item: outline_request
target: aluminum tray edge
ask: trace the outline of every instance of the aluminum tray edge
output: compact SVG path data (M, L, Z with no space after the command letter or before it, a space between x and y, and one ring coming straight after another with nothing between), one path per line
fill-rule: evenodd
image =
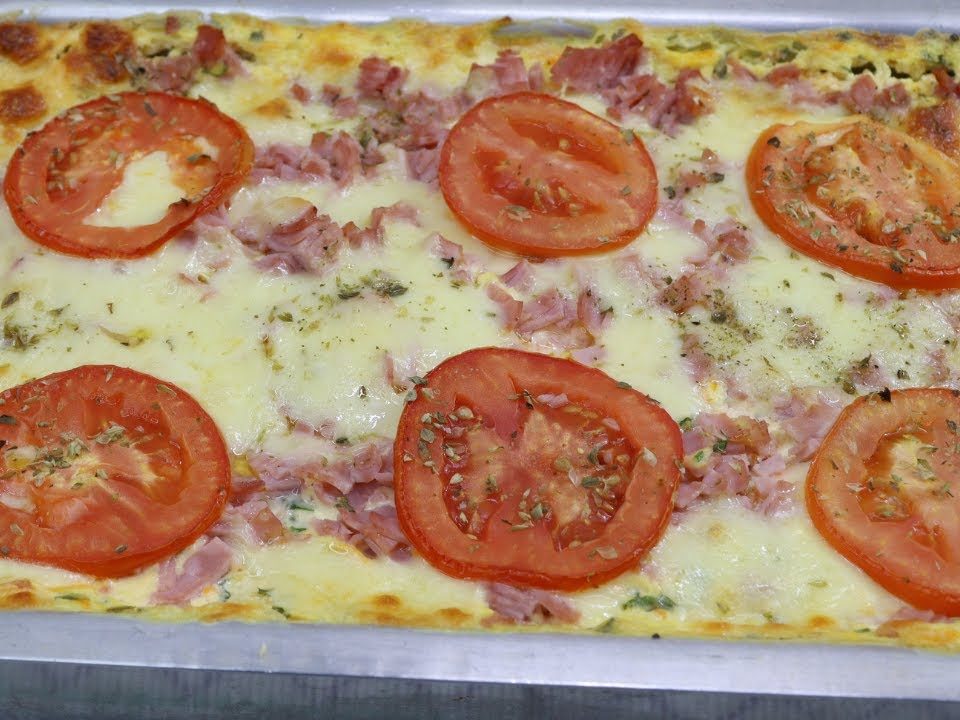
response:
M403 2L366 0L314 3L309 0L281 0L271 3L243 0L234 3L199 0L186 5L190 9L210 13L245 12L275 19L303 19L315 22L343 21L364 23L384 21L395 18L416 18L438 22L459 23L474 22L507 16L517 19L551 19L559 16L576 20L605 20L634 16L652 24L722 24L770 30L793 30L835 26L857 27L890 32L911 32L921 29L960 30L960 4L947 0L926 0L906 4L898 0L849 0L839 3L834 0L736 0L691 0L681 3L658 0L640 3L635 0L613 0L600 4L566 4L551 0L522 0L518 2L500 2L493 0L478 3L434 2ZM0 2L0 13L24 12L48 20L67 20L116 17L120 15L183 9L185 4L166 0L143 0L127 5L101 0L83 3L60 0L28 4L4 1Z
M459 633L376 627L226 623L214 624L166 624L84 614L17 612L6 614L0 629L0 660L206 670L527 684L831 696L913 699L960 700L960 685L944 681L955 674L959 658L944 654L900 648L747 641L716 641L549 634Z

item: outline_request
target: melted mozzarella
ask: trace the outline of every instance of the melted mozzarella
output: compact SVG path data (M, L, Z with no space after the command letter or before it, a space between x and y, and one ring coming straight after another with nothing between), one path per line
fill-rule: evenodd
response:
M517 262L467 235L436 192L407 178L402 158L393 157L372 177L342 190L330 182L268 182L243 188L231 202L230 219L236 223L282 197L305 198L338 222L368 225L372 208L405 201L419 209L419 222L387 221L383 246L360 250L345 248L323 274L274 276L258 269L234 237L214 230L201 242L175 241L138 262L86 261L51 253L28 241L0 209L0 274L5 292L20 291L19 301L0 312L5 338L0 356L0 385L6 386L85 363L117 363L162 377L185 388L214 416L233 454L262 450L290 456L331 455L329 444L289 432L291 421L328 426L349 440L393 435L404 400L384 374L388 355L404 373L420 374L455 353L480 345L525 345L500 325L485 286ZM742 167L757 134L773 122L833 118L837 109L788 109L778 90L729 83L714 112L672 139L630 117L655 159L662 187L711 148L726 165L723 181L694 192L686 201L687 215L713 225L733 217L747 225L758 247L752 259L734 268L724 286L741 328L750 328L753 339L695 309L682 321L656 303L654 286L622 269L634 260L667 277L685 272L703 243L662 211L632 245L609 255L535 264L538 291L554 287L575 298L584 277L593 281L613 317L601 336L601 369L659 400L676 419L703 411L744 411L763 418L773 397L795 386L833 384L842 368L870 353L892 374L903 367L922 376L927 353L945 347L952 367L958 361L949 326L927 299L911 295L876 308L871 296L884 290L794 254L764 227L750 207ZM844 629L879 622L902 604L827 547L803 512L799 486L792 507L776 519L761 516L732 501L713 501L677 515L641 569L573 598L588 629L616 617L627 630L718 621L755 627L773 621L801 625L822 614ZM480 584L445 577L417 558L407 563L368 560L350 546L314 535L310 521L335 514L313 498L314 511L294 510L282 499L271 504L281 521L304 537L283 545L245 547L234 571L192 603L202 608L226 601L248 603L257 617L280 619L278 607L297 618L351 622L389 621L393 598L404 607L403 621L450 625L453 607L474 623L487 613ZM296 58L267 54L248 75L227 82L208 76L194 90L243 122L257 143L308 144L313 133L352 127L353 121L336 120L322 102L303 105L287 97L290 83L352 85L355 63L348 71L296 70ZM89 223L102 227L153 223L178 198L164 154L154 152L130 164L123 181ZM156 568L131 578L93 583L79 575L0 559L0 581L28 578L54 598L79 588L108 604L145 606L156 585ZM746 408L728 403L718 378L696 385L680 360L682 334L695 331L724 371L738 378L753 399ZM434 231L463 246L484 270L475 283L453 283L445 265L426 249ZM463 82L470 60L434 63L413 57L411 83L448 92ZM356 32L357 54L403 55L403 41L373 30ZM670 612L622 609L634 594L667 594L676 605ZM822 336L814 345L789 342L798 318L808 318ZM370 286L375 277L389 277L406 289L394 297L381 297ZM477 48L479 62L491 62L498 46L486 39ZM597 97L576 97L588 110L604 114ZM533 52L541 62L559 50L546 44ZM794 466L789 479L801 486L805 466Z
M125 166L123 180L103 201L100 207L84 220L85 224L100 227L128 227L153 224L161 220L169 210L169 206L179 201L182 197L183 191L174 183L166 152L156 151L132 161Z

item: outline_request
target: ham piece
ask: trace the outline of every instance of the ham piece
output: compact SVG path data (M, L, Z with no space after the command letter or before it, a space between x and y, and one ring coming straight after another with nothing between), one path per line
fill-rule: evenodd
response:
M152 602L159 604L184 604L201 593L204 588L216 582L227 573L231 566L233 556L233 552L228 545L218 538L213 538L208 540L185 560L180 571L176 570L176 558L172 557L162 562L159 567L158 587L152 598Z

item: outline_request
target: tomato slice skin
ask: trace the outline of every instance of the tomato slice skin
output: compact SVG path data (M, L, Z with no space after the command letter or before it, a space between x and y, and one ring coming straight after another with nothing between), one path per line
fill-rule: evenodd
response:
M213 420L193 398L175 385L127 368L105 365L86 365L38 379L0 393L0 525L0 551L5 556L107 578L125 576L187 547L218 519L229 497L231 472L226 446Z
M194 218L219 206L241 185L253 165L254 145L241 125L207 101L157 92L129 92L100 97L65 111L28 136L12 156L4 181L4 196L17 225L30 239L62 253L88 258L135 258L150 254L190 224ZM103 227L84 224L84 220L97 210L106 196L122 182L125 167L132 159L163 149L177 162L175 176L190 185L181 201L170 206L165 216L153 224L131 227ZM216 150L216 158L202 151L195 140L200 137Z
M858 398L841 413L812 461L806 480L806 508L816 528L832 547L893 594L916 607L951 616L960 615L960 481L960 451L957 430L960 419L960 392L942 388L918 388L878 393Z
M439 185L449 208L472 233L489 244L515 254L542 257L586 254L610 251L629 243L641 233L657 209L657 171L641 139L572 103L548 95L522 92L486 99L469 110L451 130L440 152Z
M449 358L429 372L402 414L394 448L395 491L400 524L416 549L437 569L456 577L570 591L598 585L630 569L659 541L670 519L683 448L679 427L656 402L597 370L569 360L509 349L480 348ZM560 408L545 404L545 400L563 394L570 402Z
M955 211L960 205L960 164L927 143L865 117L855 116L830 124L797 123L793 125L774 125L762 133L754 145L746 166L747 185L754 208L765 224L789 245L811 257L855 275L900 289L936 290L960 287L960 222Z

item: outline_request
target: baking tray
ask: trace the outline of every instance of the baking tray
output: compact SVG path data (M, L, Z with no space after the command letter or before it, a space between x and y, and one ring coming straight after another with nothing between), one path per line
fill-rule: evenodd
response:
M6 612L0 619L0 717L86 717L82 683L78 703L56 714L61 695L53 684L81 682L85 671L113 669L114 700L125 697L121 689L170 672L181 673L171 686L187 689L198 681L205 690L245 672L255 679L233 688L234 699L254 691L266 707L280 708L291 677L346 683L356 695L357 682L405 682L403 687L425 687L441 681L450 687L499 688L494 694L509 703L509 688L600 689L629 690L960 701L960 685L953 680L960 669L960 656L901 648L808 643L611 637L602 635L457 633L360 626L258 624L165 624L83 614ZM246 12L272 18L302 18L312 21L377 22L399 17L414 17L439 22L470 22L506 16L525 22L563 17L579 21L628 17L659 24L716 23L771 30L840 26L904 32L927 28L960 32L960 3L955 0L773 0L709 0L639 3L622 0L593 5L526 0L462 4L449 0L400 3L365 0L314 5L309 0L240 3L194 2L189 8L206 12ZM0 14L23 11L42 20L105 18L171 9L167 0L142 0L126 6L110 2L18 4L0 1ZM247 718L215 691L209 708L192 707L195 717L220 716L214 707ZM158 717L147 688L140 690L129 707L141 717ZM579 706L572 697L551 714L567 717ZM726 706L703 695L702 711L721 711ZM759 717L802 707L795 704L759 710ZM952 706L924 703L919 713L926 716ZM425 715L436 692L417 694ZM651 716L673 714L677 708L654 704ZM843 706L836 717L861 717L855 706ZM755 716L753 712L733 711L731 717ZM900 715L897 704L884 707Z

